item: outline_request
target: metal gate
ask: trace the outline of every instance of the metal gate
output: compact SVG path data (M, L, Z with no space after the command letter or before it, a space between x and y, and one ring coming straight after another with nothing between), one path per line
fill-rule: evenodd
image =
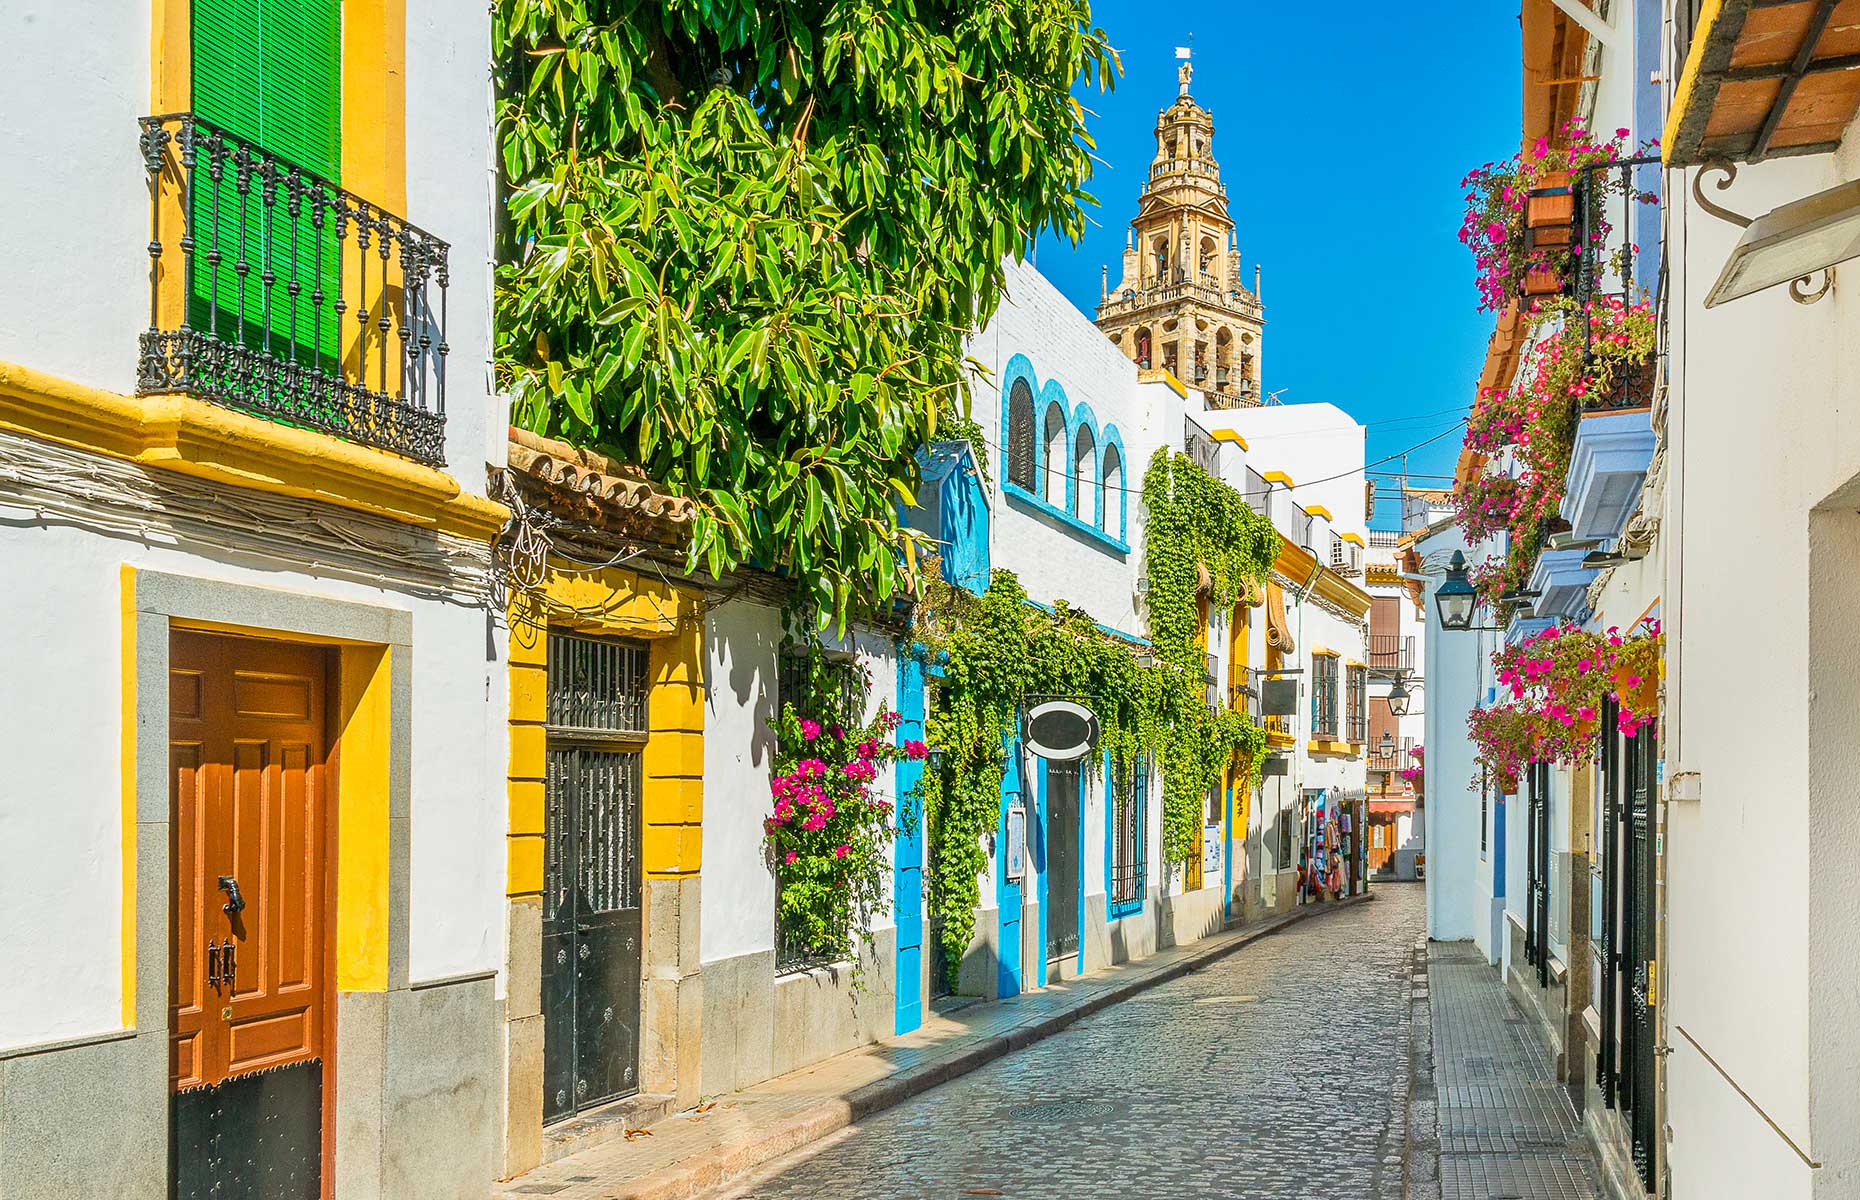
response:
M1046 761L1046 856L1047 954L1048 962L1078 953L1080 945L1079 903L1080 865L1079 857L1081 768L1078 762Z
M1655 1117L1655 1031L1654 860L1652 834L1654 777L1656 757L1655 732L1648 726L1627 741L1626 802L1626 874L1623 901L1623 955L1626 991L1622 1051L1626 1069L1622 1084L1622 1105L1629 1110L1633 1158L1645 1188L1653 1188Z
M543 920L544 1120L554 1121L637 1090L641 987L640 824L641 752L646 736L647 649L642 645L552 632L549 637Z
M1548 928L1549 924L1549 768L1547 763L1533 762L1526 767L1526 781L1528 788L1528 843L1527 866L1528 878L1526 944L1527 962L1537 967L1540 986L1547 987L1549 982Z
M1618 704L1608 697L1602 707L1599 758L1603 811L1599 834L1602 875L1600 938L1598 959L1600 968L1599 999L1600 1035L1596 1063L1596 1076L1604 1107L1614 1109L1619 1091L1619 1067L1616 1042L1620 1035L1620 898L1622 869L1624 809L1621 800L1622 757L1618 732Z

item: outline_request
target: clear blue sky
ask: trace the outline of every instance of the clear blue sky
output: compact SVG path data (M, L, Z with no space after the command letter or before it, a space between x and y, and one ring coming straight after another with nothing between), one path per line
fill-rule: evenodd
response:
M1215 116L1214 148L1237 227L1245 281L1261 263L1267 317L1263 385L1291 402L1333 402L1367 425L1369 460L1402 451L1456 421L1469 408L1492 318L1477 311L1471 257L1456 237L1463 206L1458 182L1470 167L1516 152L1520 130L1519 31L1515 5L1425 0L1372 17L1344 6L1213 0L1177 26L1162 15L1168 6L1131 0L1096 0L1092 16L1121 54L1125 73L1112 94L1081 93L1102 160L1090 189L1101 202L1080 248L1050 237L1038 247L1037 266L1088 315L1098 303L1102 263L1117 284L1126 232L1155 149L1154 120L1176 94L1174 47L1195 39L1192 96ZM1411 472L1451 472L1460 438L1451 434L1409 457ZM1398 514L1394 503L1378 503L1377 525L1394 527ZM1394 480L1383 477L1378 490L1392 498Z

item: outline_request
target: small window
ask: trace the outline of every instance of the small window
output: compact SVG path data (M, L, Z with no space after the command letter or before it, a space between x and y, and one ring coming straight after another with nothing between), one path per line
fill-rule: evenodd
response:
M1043 467L1038 492L1041 498L1056 506L1064 506L1067 470L1067 432L1064 416L1059 405L1053 402L1046 411L1043 434Z
M1024 378L1015 380L1010 391L1007 438L1008 450L1008 481L1023 489L1032 491L1034 484L1034 454L1035 442L1033 398L1030 384Z
M1100 515L1100 526L1104 531L1120 538L1125 536L1120 515L1123 497L1123 470L1120 451L1115 443L1106 446L1103 459Z
M1336 738L1339 727L1339 659L1331 655L1315 655L1312 659L1313 682L1312 697L1312 736L1319 738Z
M1113 858L1111 881L1111 904L1121 906L1138 906L1144 900L1146 867L1145 824L1150 764L1148 754L1139 754L1126 780L1112 790L1113 830Z
M1073 515L1082 522L1093 523L1098 519L1094 508L1098 501L1099 485L1097 466L1097 448L1090 427L1080 427L1072 457L1073 494L1074 498Z

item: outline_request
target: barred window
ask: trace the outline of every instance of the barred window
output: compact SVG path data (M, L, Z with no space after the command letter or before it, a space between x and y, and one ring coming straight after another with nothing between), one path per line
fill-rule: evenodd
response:
M1364 743L1367 738L1367 672L1365 667L1353 665L1347 669L1347 731L1346 740L1356 743Z
M1010 390L1007 437L1008 481L1025 490L1032 491L1034 484L1034 459L1035 439L1033 397L1029 383L1024 378L1015 380Z
M1113 857L1111 883L1111 904L1118 906L1136 906L1142 903L1145 893L1147 854L1145 840L1150 759L1146 753L1136 757L1128 780L1123 787L1113 788Z
M1312 697L1312 736L1324 738L1335 738L1338 732L1339 704L1339 659L1331 655L1314 655L1312 659L1313 682Z

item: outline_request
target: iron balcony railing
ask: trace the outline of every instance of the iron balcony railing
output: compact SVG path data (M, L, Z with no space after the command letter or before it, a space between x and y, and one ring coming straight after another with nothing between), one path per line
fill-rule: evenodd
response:
M1367 542L1371 548L1398 548L1403 536L1402 532L1389 530L1372 530L1368 532Z
M1383 634L1372 633L1369 639L1368 654L1370 668L1380 671L1413 669L1414 639L1412 635Z
M1630 305L1644 299L1650 304L1657 302L1650 268L1657 268L1657 258L1636 257L1641 245L1660 245L1658 197L1661 157L1650 155L1587 166L1580 173L1576 188L1577 256L1573 293L1578 311L1570 319L1585 321L1585 366L1593 359L1597 322L1591 306ZM1609 389L1590 391L1580 402L1584 413L1650 408L1658 377L1656 353L1641 362L1617 368Z
M141 394L177 392L389 451L432 465L443 465L448 244L330 181L189 112L142 118L140 144L151 195L150 325L141 338L137 386Z

